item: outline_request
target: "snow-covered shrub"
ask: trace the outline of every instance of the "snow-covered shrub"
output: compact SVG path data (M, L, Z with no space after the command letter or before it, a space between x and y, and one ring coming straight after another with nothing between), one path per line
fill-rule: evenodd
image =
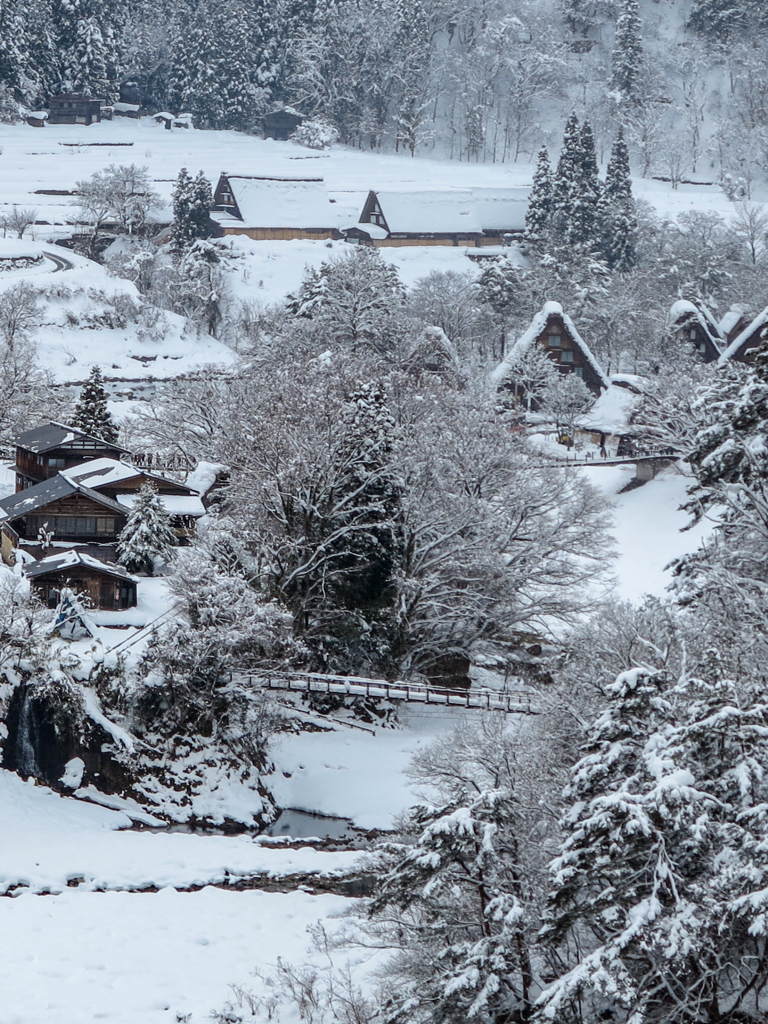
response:
M323 150L338 142L340 134L337 128L326 119L318 117L303 121L290 136L291 141L315 150Z

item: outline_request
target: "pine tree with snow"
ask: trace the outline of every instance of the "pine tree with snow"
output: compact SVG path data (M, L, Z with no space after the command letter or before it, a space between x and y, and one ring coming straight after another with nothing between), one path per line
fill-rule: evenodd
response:
M542 145L538 155L537 165L534 175L525 221L525 240L533 244L541 243L544 238L549 227L552 213L553 191L553 179L547 147Z
M505 255L482 261L480 274L477 281L478 290L481 301L491 307L495 314L502 319L507 319L518 310L525 300L525 291L520 271Z
M201 170L193 180L186 168L182 168L178 176L172 192L172 201L174 217L172 228L172 247L177 254L193 245L197 240L209 238L211 232L210 223L210 213L213 203L211 184Z
M93 366L90 376L82 388L72 419L73 425L90 435L112 443L116 442L118 435L118 430L107 407L107 396L99 366Z
M637 81L643 58L641 38L641 27L638 0L622 0L621 12L617 20L612 58L612 71L611 88L625 101L637 101Z
M566 242L572 247L579 247L588 253L598 250L600 241L599 217L602 189L597 166L594 135L590 124L586 120L580 128L578 152L575 169L574 186L570 199L570 208L564 234Z
M418 756L410 774L444 799L412 809L403 824L408 843L387 844L376 863L377 887L368 909L369 924L362 926L372 940L384 938L398 953L383 969L387 1021L404 1021L489 1024L531 1020L534 994L534 913L530 882L530 851L525 850L527 781L516 773L515 741L499 723L488 722L478 727L461 729Z
M582 156L581 131L579 120L573 112L566 123L562 147L552 185L551 209L552 213L552 226L558 238L567 241L580 179Z
M129 514L125 525L118 538L117 551L119 562L132 572L153 573L157 559L166 559L172 549L177 543L177 538L172 528L170 517L155 487L150 483L142 487Z
M601 215L603 240L602 251L609 268L624 272L631 270L636 264L636 250L638 226L635 204L632 191L629 154L621 127L613 145L602 196Z
M611 704L590 729L584 756L572 771L561 854L553 861L554 888L549 900L550 916L543 932L544 940L564 954L570 939L579 944L575 962L540 996L541 1018L561 1023L603 1019L638 1022L752 1020L755 995L768 981L765 950L768 870L766 807L768 788L763 767L768 756L768 709L763 694L721 679L683 679L673 688L657 673L641 668L622 674L611 688Z

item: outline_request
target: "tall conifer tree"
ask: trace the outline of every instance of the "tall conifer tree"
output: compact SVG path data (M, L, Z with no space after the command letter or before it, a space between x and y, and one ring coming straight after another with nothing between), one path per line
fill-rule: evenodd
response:
M612 73L611 88L621 94L622 98L633 101L637 99L637 80L642 61L641 27L638 0L622 0L621 12L617 20L612 62Z
M525 239L533 244L541 241L549 227L552 213L553 195L553 180L547 147L543 145L539 152L536 170L534 174L526 217Z
M612 148L611 157L608 165L601 207L601 225L603 236L603 253L610 268L622 271L630 270L636 264L637 218L631 183L629 153L621 127Z
M118 431L113 419L107 408L107 397L99 367L94 366L88 379L84 385L74 411L73 425L90 435L100 438L113 444L117 439Z
M563 239L567 238L568 226L572 217L574 196L576 191L581 160L581 142L579 121L574 111L566 123L562 148L553 182L552 195L552 221L556 234Z

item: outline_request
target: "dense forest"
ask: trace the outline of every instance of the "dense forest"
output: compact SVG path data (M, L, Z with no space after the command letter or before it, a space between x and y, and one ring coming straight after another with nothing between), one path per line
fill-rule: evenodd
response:
M336 0L235 0L224 12L207 2L117 4L107 0L10 0L3 5L0 80L7 117L21 105L40 107L52 92L73 89L115 100L126 86L129 97L157 109L192 112L199 127L258 129L264 113L286 103L330 126L346 144L411 152L435 151L458 159L492 161L528 159L573 108L592 122L601 158L617 123L623 123L645 174L658 162L690 172L742 178L748 189L761 163L768 131L764 46L768 27L762 5L754 0L640 3L636 0L488 0L467 3Z

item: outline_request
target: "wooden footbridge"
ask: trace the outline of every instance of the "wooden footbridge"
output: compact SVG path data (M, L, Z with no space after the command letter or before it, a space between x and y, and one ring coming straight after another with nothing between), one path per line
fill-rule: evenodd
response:
M509 714L538 714L542 712L541 697L535 691L521 690L496 690L480 688L463 689L431 686L406 682L313 673L258 674L241 677L237 680L270 690L356 696L410 703L433 707L452 707L505 712Z
M545 458L536 463L537 467L543 468L586 467L614 466L632 464L636 466L636 480L644 482L651 480L663 469L679 460L682 456L673 453L645 452L627 456L599 457L589 458L580 453L575 453L571 456Z

